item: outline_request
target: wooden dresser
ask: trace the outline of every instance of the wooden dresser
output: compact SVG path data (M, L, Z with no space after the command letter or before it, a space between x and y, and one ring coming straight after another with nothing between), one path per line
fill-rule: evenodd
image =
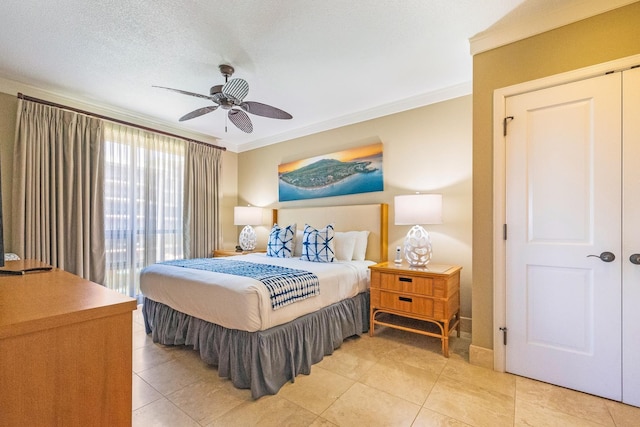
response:
M23 275L0 275L0 425L131 426L132 411L132 311L136 309L136 301L99 285L58 269L50 271L27 273ZM7 261L7 266L16 267L15 263L38 264L32 261Z
M406 264L396 264L392 262L385 262L368 267L371 271L370 324L369 334L373 337L375 325L382 325L421 334L440 338L442 342L442 352L446 358L449 354L449 334L456 328L458 338L460 334L460 266L442 265L429 265L423 268L410 267ZM413 319L433 325L437 328L424 328L417 322L406 322L405 319Z

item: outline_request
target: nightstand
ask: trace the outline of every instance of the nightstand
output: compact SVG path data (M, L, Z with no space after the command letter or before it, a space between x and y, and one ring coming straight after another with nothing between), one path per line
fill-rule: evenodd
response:
M374 335L374 325L381 325L429 336L440 338L442 342L442 352L445 357L449 357L449 334L456 328L458 338L460 334L460 266L444 265L429 265L417 268L404 264L399 265L392 262L385 262L368 267L371 271L370 300L370 336ZM421 327L421 322L407 321L412 319L438 326L434 328Z
M212 257L225 257L229 256L242 255L252 253L266 253L266 250L261 250L245 251L239 252L232 250L213 250L212 253Z

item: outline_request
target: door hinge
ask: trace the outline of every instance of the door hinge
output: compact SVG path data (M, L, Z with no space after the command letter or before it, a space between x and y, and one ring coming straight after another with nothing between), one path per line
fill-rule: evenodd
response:
M507 327L500 327L499 330L503 332L503 345L507 346Z
M503 240L507 241L507 224L503 224Z
M508 116L503 119L503 136L507 136L507 126L508 122L514 119L514 116Z

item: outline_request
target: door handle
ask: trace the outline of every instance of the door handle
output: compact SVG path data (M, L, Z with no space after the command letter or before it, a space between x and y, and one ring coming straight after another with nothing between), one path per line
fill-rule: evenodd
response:
M606 251L608 252L603 252L599 255L587 255L587 257L595 257L599 258L604 262L611 262L615 260L615 255L611 252ZM640 254L638 258L639 264L640 262Z
M639 254L635 253L637 254L633 254L629 257L629 261L633 264L640 265L640 254Z

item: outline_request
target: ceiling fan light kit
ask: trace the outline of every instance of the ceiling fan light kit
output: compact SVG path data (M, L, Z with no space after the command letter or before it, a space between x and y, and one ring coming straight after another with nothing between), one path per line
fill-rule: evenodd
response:
M244 100L248 93L249 89L249 85L245 80L238 78L229 79L233 74L235 70L231 65L223 64L218 67L225 80L225 85L216 85L211 87L208 95L204 95L183 90L159 86L153 86L186 95L207 99L213 101L216 105L199 108L186 114L179 119L180 122L195 118L214 111L220 107L221 108L228 111L228 119L239 129L247 134L253 132L253 125L250 118L246 113L264 117L284 120L293 118L290 114L278 108L262 103Z

